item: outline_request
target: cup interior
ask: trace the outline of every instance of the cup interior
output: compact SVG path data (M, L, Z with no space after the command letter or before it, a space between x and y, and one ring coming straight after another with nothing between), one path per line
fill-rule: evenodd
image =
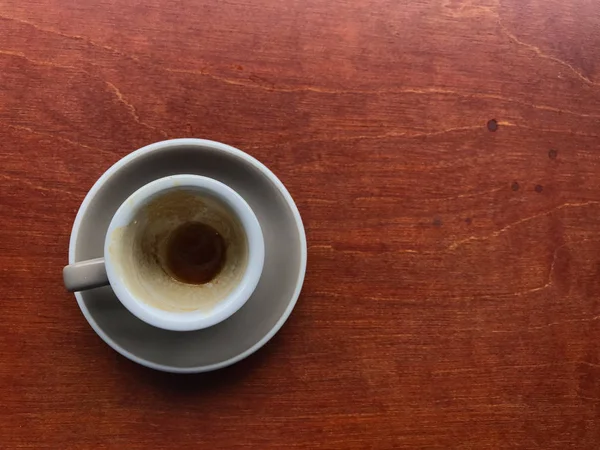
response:
M105 255L108 276L115 293L127 309L141 319L154 326L181 331L205 328L224 320L240 308L249 297L258 282L264 261L264 245L260 225L244 199L224 184L209 178L192 175L176 175L156 180L140 188L127 199L115 213L106 236ZM192 279L189 275L202 275Z

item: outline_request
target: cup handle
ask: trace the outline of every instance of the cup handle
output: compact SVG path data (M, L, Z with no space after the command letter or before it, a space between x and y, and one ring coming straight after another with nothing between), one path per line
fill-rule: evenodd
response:
M65 266L63 270L63 278L66 289L70 292L86 290L102 286L108 285L109 282L106 270L104 257L79 262Z

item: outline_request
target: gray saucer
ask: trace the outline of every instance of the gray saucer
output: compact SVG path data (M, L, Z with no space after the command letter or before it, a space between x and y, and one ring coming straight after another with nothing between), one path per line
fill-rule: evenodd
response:
M250 355L264 345L281 327L293 309L302 287L306 266L306 238L300 215L291 197L281 182L261 163L237 149L217 142L195 139L178 139L150 145L134 152L113 165L94 185L83 202L74 224L69 251L69 264L102 256L105 235L112 216L123 201L140 187L155 179L174 174L195 174L210 177L225 183L238 192L252 208L260 222L265 240L265 260L263 274L253 295L241 309L227 320L209 328L190 332L174 332L153 327L139 320L125 309L108 286L74 294L81 310L92 327L104 341L121 354L140 364L163 371L185 373L210 371L230 365Z

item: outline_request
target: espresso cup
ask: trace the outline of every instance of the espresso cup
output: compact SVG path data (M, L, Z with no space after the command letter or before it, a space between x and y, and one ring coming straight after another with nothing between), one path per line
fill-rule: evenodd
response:
M68 265L63 269L64 284L69 291L79 291L110 284L119 301L135 316L153 326L173 331L192 331L212 326L228 318L244 305L255 289L262 273L265 252L263 235L258 220L250 207L240 195L223 183L210 178L194 175L173 175L153 181L137 190L122 203L112 218L104 241L104 257Z

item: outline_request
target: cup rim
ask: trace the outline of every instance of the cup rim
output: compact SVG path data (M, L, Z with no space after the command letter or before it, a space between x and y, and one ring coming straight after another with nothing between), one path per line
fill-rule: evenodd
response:
M78 211L73 225L69 243L69 264L77 263L77 244L80 228L84 218L92 201L100 190L113 175L134 160L150 153L185 146L193 148L211 148L239 158L265 175L279 191L290 208L295 220L301 245L300 250L300 268L296 284L286 307L273 327L261 338L246 350L234 356L215 363L183 368L151 361L134 353L115 341L97 322L85 303L84 295L80 292L75 292L75 297L84 317L99 337L115 351L132 361L146 367L156 370L173 373L197 373L213 371L232 365L250 356L270 341L286 322L296 305L305 279L307 263L307 247L306 234L300 214L292 197L285 186L271 170L254 157L232 146L212 140L193 138L179 138L156 142L137 149L120 159L107 169L93 185L86 195Z
M251 296L259 281L263 270L265 253L264 240L260 224L251 208L239 194L224 183L205 176L186 174L181 174L159 178L141 187L129 196L119 207L112 218L105 238L104 251L107 273L110 284L118 299L132 314L150 325L173 331L193 331L209 327L225 320L239 310ZM240 222L245 233L248 247L248 260L242 278L232 291L209 311L198 310L186 312L165 311L147 304L130 290L110 249L113 239L113 233L118 228L128 225L139 210L152 199L172 190L186 189L187 188L203 191L212 195L228 206Z

